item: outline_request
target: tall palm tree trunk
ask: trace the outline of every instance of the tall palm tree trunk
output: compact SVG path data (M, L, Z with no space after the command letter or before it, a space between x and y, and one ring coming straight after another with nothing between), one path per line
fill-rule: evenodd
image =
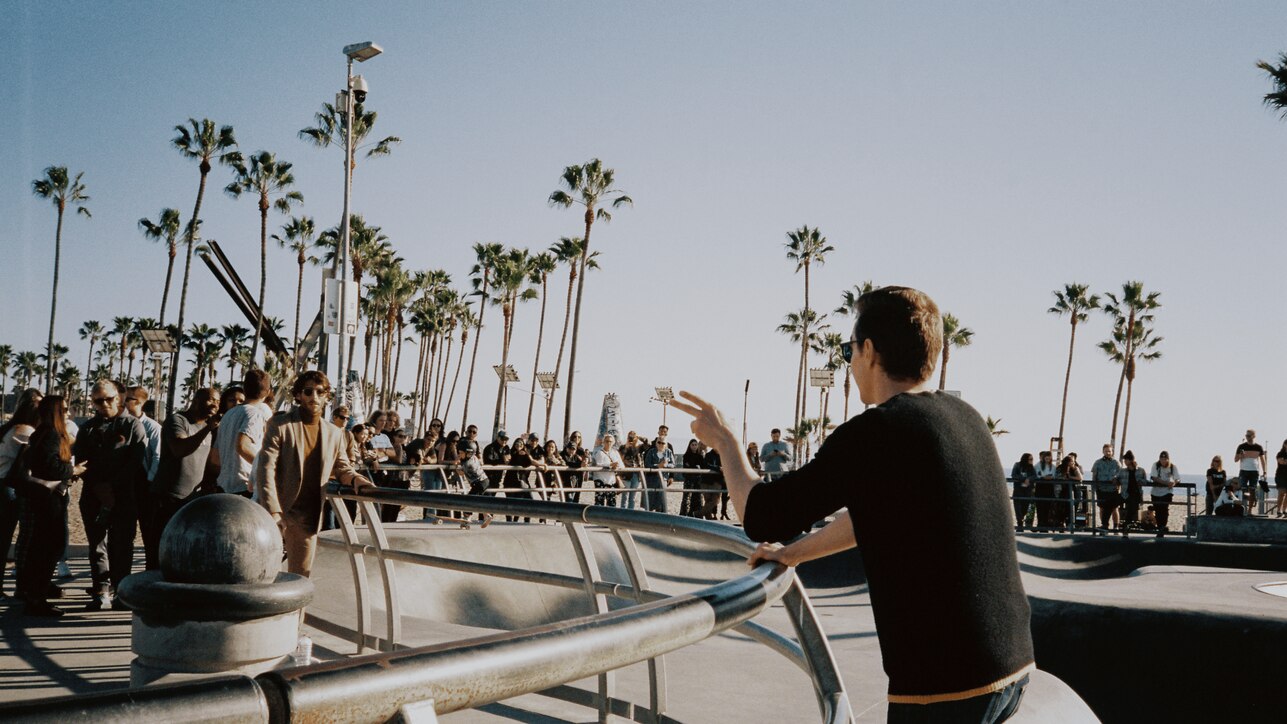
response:
M851 367L847 365L845 370L844 389L844 421L848 421L849 417L849 403L851 388L851 377L852 379Z
M1069 388L1074 349L1077 321L1077 314L1075 308L1072 315L1069 351L1064 384L1061 406L1060 424L1058 433L1061 449L1063 449L1066 414L1066 406Z
M573 323L571 344L569 350L569 359L567 388L565 396L565 410L563 439L565 440L570 436L573 399L576 357L579 338L579 331L585 279L587 275L582 273L578 280ZM592 207L587 206L585 213L585 230L581 258L579 264L582 271L586 269L589 256L591 237L591 230L594 216Z
M438 417L443 398L444 390L446 386L446 376L449 366L453 340L449 334L440 334L434 342L434 348L435 360L432 379L433 387L433 411L434 417ZM444 350L441 356L436 354L439 349Z
M794 424L798 428L805 414L804 383L807 373L807 357L809 338L808 330L809 312L809 298L810 264L806 257L804 265L804 310L801 321L801 355L797 379L796 403ZM799 460L799 448L797 443L796 455Z
M479 313L475 330L475 334L470 366L463 405L461 430L465 429L468 423L468 415L469 405L476 364L477 353L486 306L486 296L489 277L488 270L483 269L483 282L481 290Z
M199 221L199 216L210 167L209 161L203 161L200 165L200 178L198 192L187 232L184 271L177 325L176 350L183 349L183 332L185 319L186 301L189 285L192 254ZM167 414L173 412L175 392L177 386L180 352L172 353L171 367L166 404Z
M261 273L256 326L252 342L250 360L253 368L255 361L263 328L265 313L264 309L266 288L266 258L267 221L268 205L266 199L262 197L259 205L261 213Z
M1123 453L1127 448L1127 435L1132 396L1134 373L1133 369L1126 376L1126 400L1122 426L1121 446ZM1135 366L1133 360L1128 360L1127 365L1133 368Z
M163 289L163 294L158 321L158 326L164 327L165 315L167 307L176 255L177 251L176 245L173 239L168 240L168 254L167 271Z
M395 364L393 365L392 388L396 394L397 385L401 361L401 357L404 341L403 328L403 324L399 322Z
M538 327L538 337L534 359L531 381L533 391L529 396L529 404L524 430L531 432L531 423L535 400L535 393L544 328L548 290L548 275L542 275L542 289L540 319Z
M86 385L87 387L92 384L92 363L94 347L96 342L95 336L90 335L89 354L87 355L86 374ZM0 396L0 408L3 407L3 396Z
M468 329L462 329L461 342L461 348L458 356L456 368L446 404L441 416L434 414L445 421L449 415L461 370L463 365L464 353L464 348L467 342L468 334Z
M368 398L367 391L369 383L369 374L372 348L373 330L372 322L368 320L364 336L364 368L362 378L362 386L361 395L370 413L370 401Z
M493 437L496 431L500 429L503 406L507 406L506 401L506 396L508 384L506 375L510 345L510 335L512 328L516 302L511 301L515 297L511 297L506 299L502 308L503 320L502 358L500 367L499 382L492 429Z
M298 358L299 342L300 322L302 302L302 285L303 281L305 264L307 260L302 252L300 252L297 259L299 267L297 285L297 299L295 313L295 320L292 347L292 354ZM299 373L299 364L292 365L296 372Z
M950 354L950 345L946 339L943 342L941 367L940 372L940 378L938 388L941 391L945 389L946 375Z
M557 386L569 327L573 296L574 283L578 275L578 262L574 261L569 268L569 277L567 297L565 304L565 313L554 373L554 379ZM555 389L551 389L546 399L545 409L546 417L543 437L548 440ZM566 433L562 441L567 439Z
M54 355L54 336L60 268L61 250L61 236L65 207L65 202L60 202L58 209L55 250L55 259L51 300L51 309L46 352L47 359L46 382L46 394L52 394L55 362Z
M418 349L415 380L413 389L415 393L412 401L411 418L418 437L421 427L421 412L424 406L424 397L422 383L424 376L424 368L426 359L427 343L425 336L421 334Z
M1117 440L1117 425L1123 389L1127 378L1127 363L1131 359L1132 349L1131 339L1135 320L1135 313L1132 308L1129 316L1124 347L1124 357L1116 395L1110 440L1119 454L1124 451L1118 449Z

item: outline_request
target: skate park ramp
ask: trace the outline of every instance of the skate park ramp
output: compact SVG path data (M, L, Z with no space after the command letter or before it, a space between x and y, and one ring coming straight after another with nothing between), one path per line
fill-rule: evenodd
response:
M740 632L729 631L665 656L666 720L688 722L755 722L818 721L818 707L809 677L778 654ZM403 645L424 646L553 623L595 612L584 592L394 562ZM831 647L857 721L884 722L886 685L859 556L850 554L803 566L799 572ZM385 524L389 548L437 558L483 563L501 561L520 568L570 576L581 575L568 536L561 526L498 522L485 529L414 523ZM634 539L652 591L677 596L748 573L744 557L664 534L635 532ZM594 679L573 682L554 696L532 694L441 717L446 722L522 721L584 721L595 713L586 707L597 685ZM341 593L354 589L349 558L339 544L340 532L330 531L331 544L321 546L313 577L321 590L334 591L309 608L309 623L350 639L358 621L353 599ZM1035 672L1015 722L1093 722L1092 712L1072 689L1045 671ZM629 584L628 574L608 531L588 526L588 539L604 579ZM615 672L615 698L647 704L649 695L646 664L640 663ZM754 620L785 636L794 636L786 610L778 604ZM368 581L380 581L379 563L369 555L364 562ZM378 631L386 613L382 603L374 603L371 614L372 628ZM608 597L610 608L621 609L632 602ZM569 702L568 687L583 692L579 703ZM380 599L379 586L372 586L371 599Z

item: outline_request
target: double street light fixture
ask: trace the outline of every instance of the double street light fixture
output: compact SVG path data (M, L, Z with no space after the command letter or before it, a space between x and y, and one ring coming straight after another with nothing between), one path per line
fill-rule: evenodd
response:
M338 281L338 341L339 373L336 388L338 401L346 402L345 395L348 382L347 356L346 352L350 335L350 323L353 327L352 335L356 337L356 318L349 321L349 276L351 247L350 234L350 210L353 152L353 133L355 104L365 101L368 90L367 82L360 76L353 76L353 61L364 62L380 54L383 50L377 45L370 41L346 45L342 51L347 60L345 89L336 100L343 102L345 117L344 190L343 197L342 248L339 256L336 277ZM357 290L353 290L355 304Z

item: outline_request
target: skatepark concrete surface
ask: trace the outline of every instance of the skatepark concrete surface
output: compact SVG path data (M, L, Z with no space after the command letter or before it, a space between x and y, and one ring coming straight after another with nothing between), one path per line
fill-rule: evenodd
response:
M1038 665L1015 722L1141 721L1163 719L1141 716L1124 702L1143 684L1144 674L1094 679L1091 673L1108 668L1120 674L1134 663L1117 648L1098 652L1097 634L1116 636L1143 626L1135 645L1154 669L1163 662L1190 693L1192 680L1180 675L1227 659L1246 663L1246 655L1282 659L1287 639L1287 598L1257 589L1287 581L1287 573L1206 565L1234 559L1240 567L1277 562L1284 553L1275 546L1217 547L1180 539L1157 540L1021 535L1018 548L1024 583L1033 606ZM0 700L12 701L75 693L100 692L129 684L129 612L83 612L88 574L83 548L69 555L75 577L62 604L72 612L58 620L25 618L19 606L7 601L0 613ZM792 663L741 633L732 631L665 656L668 718L683 722L808 722L820 719L809 678ZM583 592L395 563L404 645L413 646L452 641L589 614L593 611ZM845 681L852 708L859 721L883 722L885 684L860 555L852 552L802 566L800 572ZM401 550L580 576L568 533L556 525L495 523L483 530L401 523L386 525L391 547ZM324 660L355 655L356 645L335 634L356 626L352 570L344 551L323 546L312 576L319 592L307 612L315 656ZM746 564L731 554L653 535L634 535L654 591L683 593L742 574ZM447 722L574 722L595 720L594 708L583 705L597 686L592 678L562 688L553 696L534 694L442 717ZM614 697L647 705L647 668L639 664L614 672ZM605 580L628 581L608 533L590 528L590 541ZM374 555L366 558L373 601L371 635L384 636L383 594ZM1207 626L1245 630L1245 639L1210 648L1194 641ZM783 607L775 606L755 620L779 633L793 634ZM1275 720L1252 709L1240 721ZM1180 712L1201 711L1181 698ZM926 610L908 615L933 615L933 601L926 601ZM1168 720L1197 721L1194 717L1168 715ZM1128 678L1122 689L1114 688L1114 678Z

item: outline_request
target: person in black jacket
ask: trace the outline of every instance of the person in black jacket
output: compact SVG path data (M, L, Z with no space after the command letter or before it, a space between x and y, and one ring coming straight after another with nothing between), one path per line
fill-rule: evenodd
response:
M1029 607L1020 577L1004 473L988 428L976 410L953 396L927 388L942 346L942 318L935 303L923 292L901 287L886 287L861 295L852 338L842 351L868 410L838 427L810 462L772 482L761 483L739 451L739 440L718 409L690 392L670 405L693 416L692 431L713 448L731 453L722 461L730 496L749 538L759 541L792 541L760 545L749 563L769 561L790 566L857 546L861 552L888 685L888 721L1004 721L1016 712L1034 664ZM923 495L918 531L910 536L901 518L890 514L888 491L914 484ZM833 521L814 532L814 524L840 510Z
M72 439L66 428L67 407L65 397L52 394L41 401L38 411L38 423L20 462L27 475L18 488L31 515L32 531L18 581L18 590L25 603L25 614L34 616L51 617L63 616L64 611L49 603L48 597L56 565L64 552L67 533L67 491L72 479L86 472L85 464L72 464Z
M114 383L105 380L95 384L90 393L96 415L80 429L73 447L75 458L88 464L84 489L79 505L88 541L94 595L87 607L91 611L111 606L119 610L127 610L123 603L114 601L114 592L119 584L131 571L138 517L137 502L134 495L138 482L145 479L146 434L139 420L125 412L119 388Z

